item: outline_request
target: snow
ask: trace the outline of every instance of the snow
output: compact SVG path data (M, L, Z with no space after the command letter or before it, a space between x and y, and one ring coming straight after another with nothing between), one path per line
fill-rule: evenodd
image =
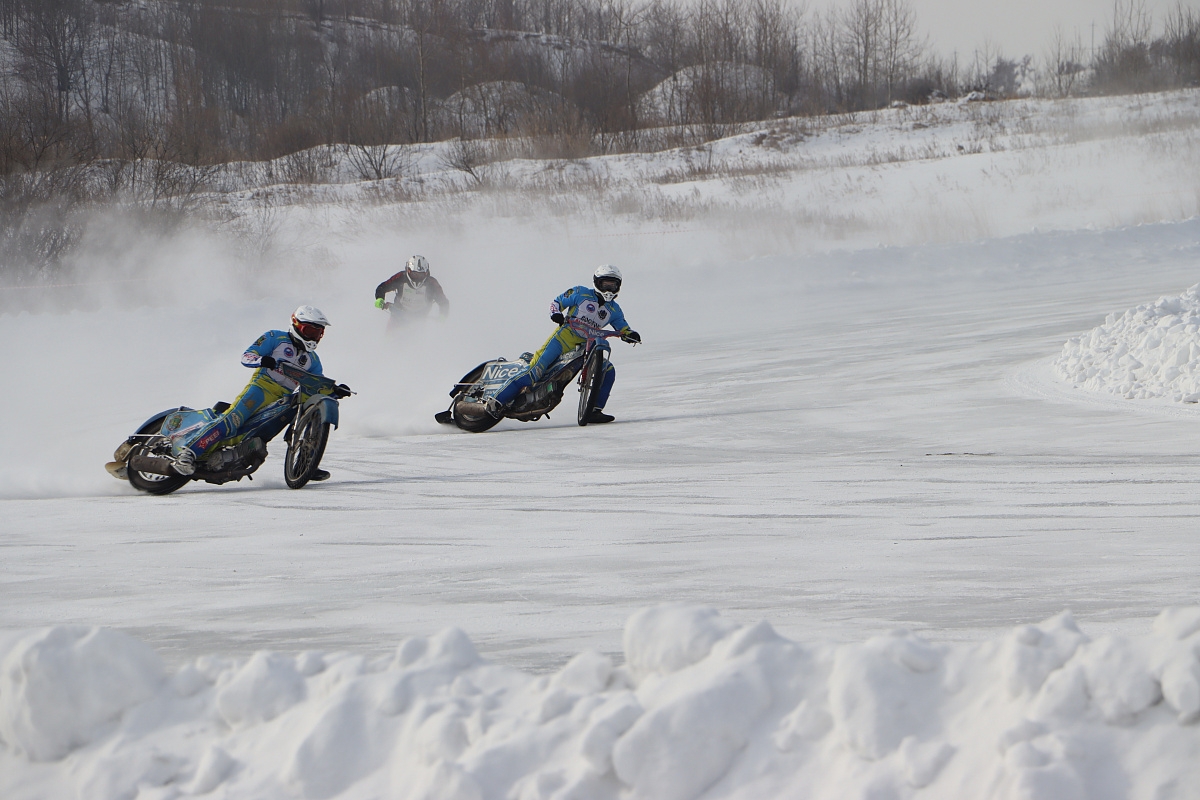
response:
M1140 305L1121 314L1111 313L1104 324L1068 341L1055 365L1060 375L1078 387L1096 391L1106 391L1131 399L1168 398L1177 402L1195 403L1200 397L1200 286L1195 285L1179 296L1161 298L1155 302Z
M342 653L291 657L260 651L241 663L204 657L181 667L167 682L143 643L110 631L52 628L16 638L5 652L0 714L27 727L3 727L5 774L42 777L45 783L0 782L6 797L38 797L47 792L93 798L199 796L218 791L224 798L623 798L912 796L1025 798L1183 796L1200 774L1200 666L1200 607L1167 609L1138 637L1086 636L1067 613L976 644L938 645L901 629L854 644L800 643L781 637L768 623L736 624L708 608L674 604L640 609L625 626L625 666L586 650L551 675L537 676L482 660L461 629L403 641L392 656L369 659ZM28 663L32 654L59 667L38 693L14 691L23 678L40 676ZM119 686L122 691L99 704L83 704L88 721L79 720L79 688ZM22 755L34 762L69 755L70 769L53 772L32 763L13 773Z
M1196 413L1162 368L1135 377L1162 395L1130 398L1058 374L1063 345L1117 376L1107 340L1151 366L1184 349L1200 247L1194 176L1198 92L1144 98L938 107L937 118L904 109L803 130L779 122L697 149L552 163L518 159L487 164L488 181L464 194L428 151L416 163L427 194L367 200L372 184L246 188L220 197L237 238L193 228L145 242L110 220L88 256L90 286L37 293L45 311L0 314L9 390L0 394L0 610L0 797L8 798L580 798L1187 798L1200 777L1200 615L1196 594ZM161 408L231 399L246 381L240 351L302 301L320 306L334 322L319 351L330 375L353 386L324 459L332 479L292 493L283 486L278 445L254 481L141 497L101 468L127 433ZM616 423L579 429L565 407L548 419L470 436L432 422L454 380L481 360L536 348L550 332L547 301L606 261L626 273L621 305L646 344L614 346ZM426 255L452 301L452 315L389 338L371 293L413 251Z

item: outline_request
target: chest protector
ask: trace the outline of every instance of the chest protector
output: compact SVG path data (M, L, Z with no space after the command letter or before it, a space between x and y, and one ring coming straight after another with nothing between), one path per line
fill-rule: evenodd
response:
M303 348L297 346L290 339L278 344L271 353L272 357L279 362L286 362L297 368L309 372L313 371L315 356ZM290 390L298 385L296 381L275 370L266 370L272 380Z
M577 306L572 316L598 328L602 328L611 323L611 313L607 306L593 300L585 300Z
M419 286L415 288L410 285L404 285L397 296L393 306L405 310L425 308L433 301L429 295L429 289L428 280Z

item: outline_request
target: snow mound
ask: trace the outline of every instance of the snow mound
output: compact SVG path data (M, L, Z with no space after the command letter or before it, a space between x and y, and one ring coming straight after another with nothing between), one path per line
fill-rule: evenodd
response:
M136 641L114 631L57 628L2 638L0 794L7 798L112 798L193 796L217 792L224 798L443 798L447 800L579 800L808 797L1079 798L1119 796L1165 796L1200 779L1200 640L1200 608L1167 608L1144 637L1086 636L1067 613L978 644L938 645L901 630L850 645L790 642L765 622L740 626L707 608L673 605L644 609L631 616L625 632L626 666L595 652L582 652L552 676L535 676L486 662L459 629L404 640L392 655L371 659L345 653L257 654L242 663L206 655L166 679L157 657Z
M32 761L56 760L101 736L122 713L153 695L166 676L161 660L148 646L116 631L76 627L58 627L23 636L0 658L0 740Z
M1200 399L1200 283L1177 297L1162 297L1158 301L1138 306L1119 315L1110 313L1104 324L1087 333L1068 340L1055 364L1057 373L1077 387L1116 394L1128 399L1169 398L1177 402L1193 403Z

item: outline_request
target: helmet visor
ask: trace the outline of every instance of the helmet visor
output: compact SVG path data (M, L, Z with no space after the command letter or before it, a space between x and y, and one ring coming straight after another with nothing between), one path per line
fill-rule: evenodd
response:
M325 328L318 324L307 322L294 321L294 326L298 334L304 339L310 341L317 342L321 340L323 336Z
M407 269L407 277L410 283L414 286L419 286L425 281L428 276L427 272L411 269Z
M621 279L611 276L603 276L595 280L596 288L603 292L610 292L615 293L619 292L621 285Z

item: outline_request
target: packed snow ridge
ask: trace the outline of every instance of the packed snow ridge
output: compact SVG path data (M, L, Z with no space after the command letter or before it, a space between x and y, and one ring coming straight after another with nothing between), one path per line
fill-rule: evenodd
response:
M1055 364L1058 374L1078 387L1117 394L1129 399L1169 398L1177 402L1194 403L1200 400L1200 283L1177 297L1163 297L1155 302L1144 304L1118 315L1110 314L1103 324L1085 334L1069 339Z
M0 637L0 796L7 798L159 799L207 795L224 798L442 798L446 800L773 798L1045 798L1185 797L1200 782L1200 607L1165 609L1146 636L1088 638L1067 613L980 644L937 645L902 630L856 644L800 643L780 637L767 622L741 626L704 607L666 605L640 610L626 623L623 666L596 652L580 653L553 676L536 676L486 662L459 629L402 641L392 655L374 660L344 653L256 654L244 661L204 656L170 674L154 651L126 635L104 628L60 627Z

